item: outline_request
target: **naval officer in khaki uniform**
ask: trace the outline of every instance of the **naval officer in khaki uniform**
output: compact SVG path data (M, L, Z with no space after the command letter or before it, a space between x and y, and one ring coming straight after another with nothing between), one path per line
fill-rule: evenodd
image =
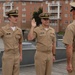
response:
M4 44L4 52L2 58L2 75L19 75L20 61L22 61L22 32L20 28L18 27L17 26L18 14L18 10L10 10L7 14L9 20L9 24L6 25L1 28L0 29L0 36L3 40Z
M32 25L30 31L28 35L28 40L33 40L35 37L37 40L36 50L35 57L35 61L36 75L51 75L52 68L53 62L55 59L55 53L56 41L55 30L49 26L50 22L49 24L49 18L50 14L48 13L41 13L39 16L41 19L42 24L38 27L36 27L36 23L34 19L33 19L31 23Z
M71 6L71 10L70 11L72 12L73 16L73 22L68 25L66 29L65 34L63 38L63 41L66 46L66 50L67 58L67 67L68 75L75 75L75 2L71 2L70 4Z

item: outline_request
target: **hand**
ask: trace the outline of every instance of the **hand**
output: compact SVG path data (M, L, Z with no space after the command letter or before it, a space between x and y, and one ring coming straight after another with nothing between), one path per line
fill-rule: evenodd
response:
M20 56L20 63L22 60L22 56Z
M71 63L67 65L67 70L68 72L72 72L73 68L72 69L72 64Z
M55 60L55 56L53 56L53 63Z
M32 27L36 27L36 24L35 19L32 19L31 23Z

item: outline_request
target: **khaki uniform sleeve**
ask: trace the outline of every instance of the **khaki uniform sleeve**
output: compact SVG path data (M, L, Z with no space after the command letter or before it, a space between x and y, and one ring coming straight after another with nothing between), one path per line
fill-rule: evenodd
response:
M53 42L56 42L56 34L54 34L54 37Z
M23 37L22 32L21 30L20 41L18 42L22 43L23 41Z
M34 38L38 37L37 36L37 31L38 30L34 29L33 34L34 34Z
M73 34L72 30L68 27L67 28L64 35L63 39L63 43L66 44L72 44L73 42Z
M4 29L0 28L0 36L1 38L4 34L3 30Z
M54 30L54 33L53 42L56 42L56 35Z

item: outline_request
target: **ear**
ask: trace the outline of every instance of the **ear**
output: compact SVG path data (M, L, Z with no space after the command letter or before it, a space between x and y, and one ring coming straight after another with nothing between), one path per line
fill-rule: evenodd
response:
M11 16L7 18L9 19L8 20L10 21L11 20Z
M43 20L44 19L41 19L41 23Z

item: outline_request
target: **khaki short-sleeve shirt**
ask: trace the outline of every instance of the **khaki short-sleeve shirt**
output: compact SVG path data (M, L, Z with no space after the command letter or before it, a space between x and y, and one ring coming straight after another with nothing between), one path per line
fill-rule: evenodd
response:
M69 25L68 26L66 29L65 34L63 38L63 43L68 44L73 44L74 42L75 36L74 38L75 34L75 21L74 21Z
M18 27L17 26L14 32L10 27L10 25L7 25L3 27L0 29L0 36L3 40L4 44L4 48L6 48L3 50L7 50L5 51L14 49L18 50L19 48L19 43L22 43L22 38L23 40L22 33L22 32L20 28Z
M0 28L0 36L1 38L4 34L3 30L4 29Z
M34 35L36 39L37 37L37 47L36 45L37 50L42 51L51 51L52 49L52 44L56 42L56 38L54 29L50 27L49 28L48 30L45 30L41 24L40 26L35 28L34 31Z

